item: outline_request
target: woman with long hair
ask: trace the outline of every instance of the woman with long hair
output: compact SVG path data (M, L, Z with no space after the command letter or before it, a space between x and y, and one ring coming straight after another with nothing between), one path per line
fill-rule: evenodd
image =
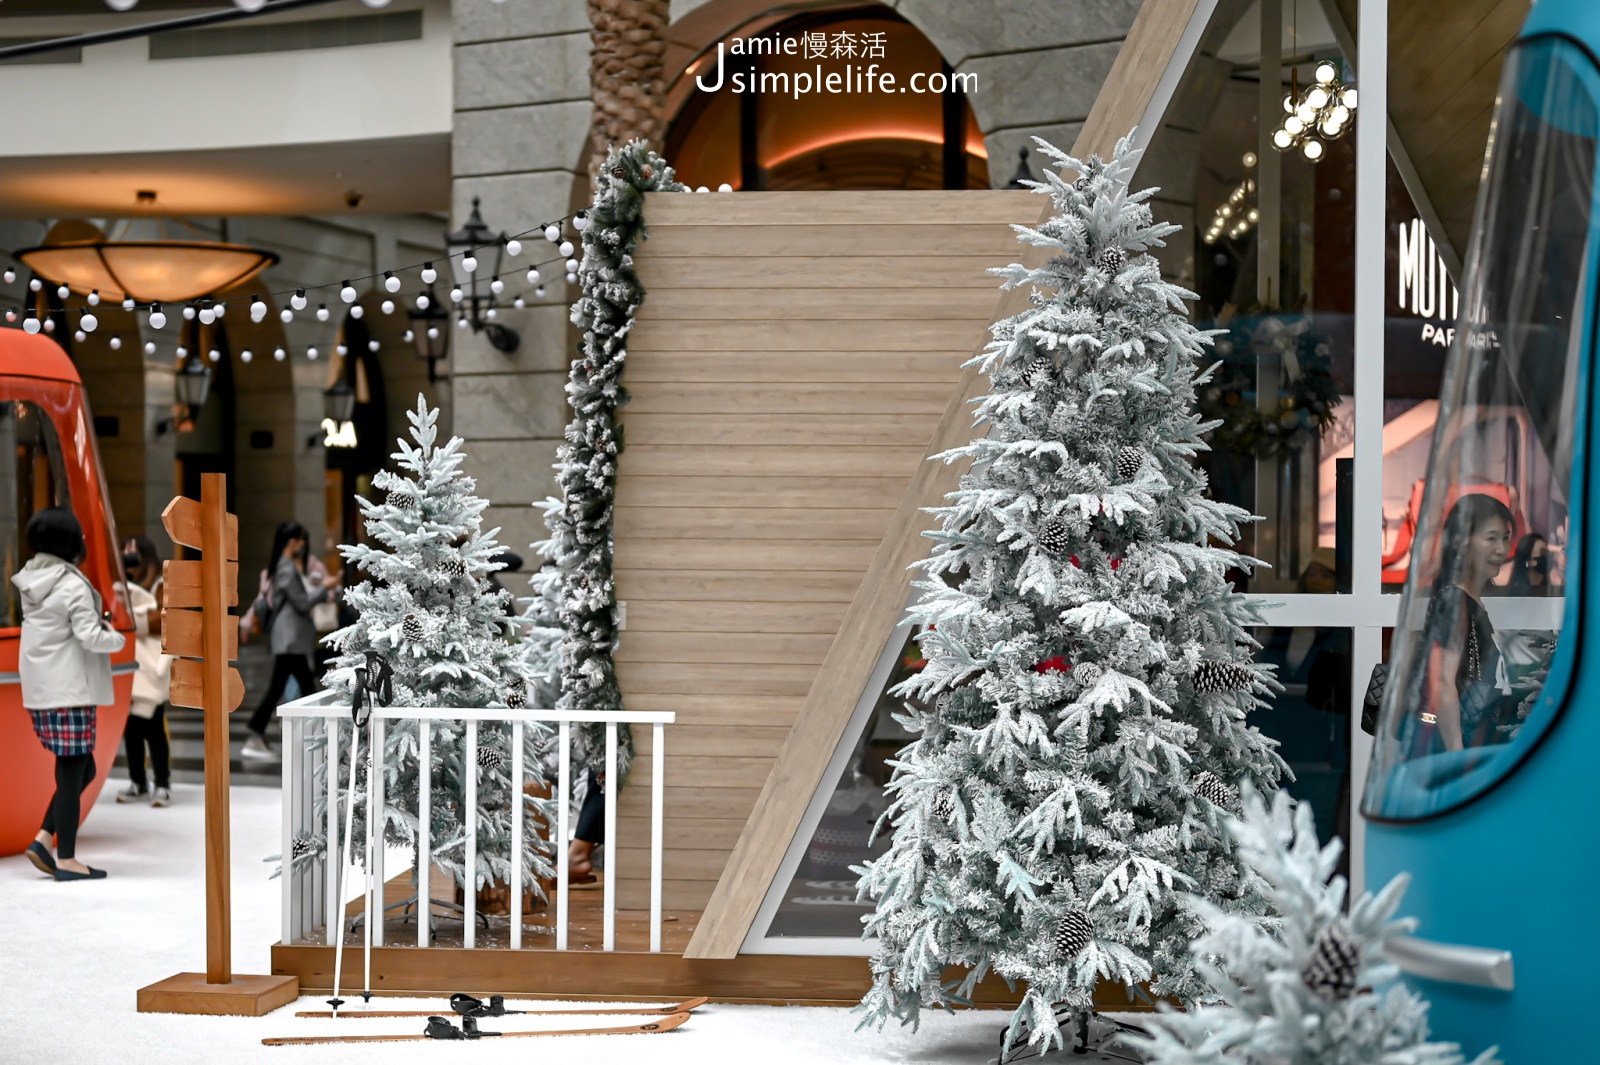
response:
M340 583L338 576L327 575L309 591L305 577L305 561L308 533L298 522L284 522L276 528L270 560L271 573L267 601L268 615L264 627L268 634L273 658L273 670L267 691L250 718L250 734L240 754L246 759L275 760L276 756L267 741L266 730L292 676L303 696L318 690L310 667L316 648L317 634L311 609L331 596Z
M163 595L162 563L154 542L146 535L129 536L123 547L123 567L126 580L115 587L128 597L135 621L135 645L137 666L124 738L130 785L116 796L119 803L149 801L153 807L170 805L170 743L165 715L170 687L170 658L161 652L161 603ZM145 771L147 746L154 779L153 792Z
M1522 537L1512 558L1512 565L1507 594L1514 596L1545 596L1551 593L1548 570L1550 559L1548 541L1541 533L1531 532Z
M1439 571L1434 581L1414 676L1420 682L1413 690L1418 726L1412 748L1414 756L1480 746L1492 740L1499 696L1510 692L1488 612L1481 601L1484 591L1508 558L1514 522L1510 509L1498 499L1479 493L1469 493L1458 498L1446 517L1439 554Z

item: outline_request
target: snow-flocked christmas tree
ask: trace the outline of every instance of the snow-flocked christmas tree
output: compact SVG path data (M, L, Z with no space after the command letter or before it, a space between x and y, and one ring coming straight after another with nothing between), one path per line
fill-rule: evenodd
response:
M1220 1004L1203 1006L1183 1015L1165 1008L1147 1040L1130 1040L1151 1065L1211 1065L1224 1061L1257 1065L1461 1065L1464 1059L1457 1044L1429 1042L1428 1003L1397 982L1398 972L1381 953L1388 938L1414 929L1414 918L1394 919L1409 878L1399 875L1375 896L1366 892L1343 914L1346 884L1335 872L1341 848L1338 840L1319 848L1311 808L1279 791L1270 810L1254 791L1245 791L1242 820L1227 819L1242 858L1261 879L1275 920L1264 922L1230 914L1201 898L1190 903L1209 929L1195 944L1200 970ZM1495 1050L1477 1056L1472 1065L1497 1065Z
M1149 982L1156 993L1191 1002L1200 990L1188 946L1200 928L1179 897L1193 891L1231 910L1257 911L1261 901L1235 861L1219 817L1245 782L1273 789L1285 766L1246 716L1276 684L1252 659L1257 610L1233 592L1224 572L1253 562L1229 549L1247 512L1206 498L1204 477L1191 463L1207 427L1193 411L1208 339L1184 318L1186 291L1164 281L1150 249L1178 227L1153 222L1146 202L1154 190L1130 194L1127 184L1140 155L1125 138L1108 161L1081 162L1040 141L1059 169L1036 187L1053 198L1055 217L1036 227L1017 227L1020 241L1049 249L1046 266L999 268L1007 286L1031 288L1030 307L992 327L992 341L976 361L993 385L976 409L986 435L941 457L975 464L942 508L912 618L928 627L919 640L928 665L899 690L929 705L900 719L916 738L897 756L885 820L895 833L890 851L862 869L861 893L877 905L864 930L881 941L862 1022L915 1021L920 1008L963 1001L988 971L1028 985L1007 1032L1007 1044L1061 1045L1055 1009L1090 1010L1096 981ZM943 984L946 966L967 967L965 979Z
M531 685L528 695L529 705L541 708L555 708L561 692L560 654L563 635L560 619L560 604L563 582L560 564L553 541L548 539L531 545L536 558L543 560L530 578L531 595L526 601L521 615L523 659ZM552 497L534 505L542 511L547 525L553 512L562 507L562 500Z
M484 579L501 565L491 560L500 550L494 531L481 529L485 500L474 495L475 481L460 470L462 440L456 436L438 447L438 413L419 396L416 410L408 413L414 445L401 438L393 456L397 469L377 472L372 485L387 495L381 504L357 496L369 542L341 546L341 553L368 578L345 592L346 603L359 613L357 622L325 638L339 652L326 683L348 697L371 649L393 667L393 706L515 709L526 704L532 680L506 621L507 594ZM511 882L512 786L511 725L479 723L475 766L466 764L466 724L439 720L431 725L430 844L433 862L460 884L481 887L496 881ZM416 720L389 720L385 727L383 837L394 845L415 846L419 813L419 734ZM550 823L546 803L518 790L517 798L525 804L521 885L539 891L537 878L552 876L548 844L537 837L538 817ZM545 783L538 752L552 734L548 725L530 721L523 725L525 784ZM477 773L477 848L475 870L464 869L466 773ZM364 766L358 762L355 840L363 840L366 786ZM348 785L349 729L341 736L340 796Z

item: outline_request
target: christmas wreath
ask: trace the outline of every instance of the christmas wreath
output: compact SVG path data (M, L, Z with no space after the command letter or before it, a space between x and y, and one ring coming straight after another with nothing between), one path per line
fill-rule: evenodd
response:
M1332 424L1342 396L1331 370L1331 349L1327 337L1316 332L1306 314L1273 312L1259 315L1232 316L1219 320L1214 352L1218 362L1210 381L1197 389L1197 406L1204 421L1215 423L1206 435L1214 450L1248 454L1264 458L1295 452L1312 445ZM1261 406L1257 393L1259 361L1275 355L1281 367L1276 405Z

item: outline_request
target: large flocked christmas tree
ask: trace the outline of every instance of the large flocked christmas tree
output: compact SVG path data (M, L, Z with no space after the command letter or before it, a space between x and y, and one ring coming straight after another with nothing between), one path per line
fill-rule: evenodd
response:
M1399 875L1375 896L1366 892L1344 912L1346 882L1334 874L1341 848L1339 840L1319 848L1311 808L1279 791L1269 811L1257 793L1245 792L1243 819L1227 822L1244 860L1262 880L1275 919L1265 928L1263 922L1231 914L1201 898L1191 902L1209 930L1193 945L1216 1003L1182 1014L1164 1009L1149 1038L1131 1041L1151 1065L1212 1065L1231 1061L1256 1065L1463 1065L1459 1045L1429 1041L1428 1003L1397 982L1398 971L1382 957L1389 937L1411 932L1416 920L1395 918L1409 878ZM1499 1065L1493 1048L1476 1057L1472 1065Z
M475 481L461 471L461 438L438 445L438 413L419 395L416 411L408 412L414 444L399 439L394 470L379 471L372 484L387 495L381 504L357 496L368 536L367 542L341 546L341 553L368 578L345 591L346 603L360 615L355 623L326 638L339 653L326 679L329 686L348 695L370 649L392 666L392 706L472 708L521 707L527 703L532 679L507 617L509 595L484 579L501 565L491 560L501 551L494 533L480 528L487 501L474 495ZM467 764L466 724L439 720L431 725L430 845L432 861L460 885L482 887L497 881L511 883L512 729L507 723L479 723L475 764ZM385 774L383 836L391 844L415 847L419 814L419 732L416 720L387 721L382 759ZM525 804L521 885L539 891L537 879L552 876L548 845L537 837L537 818L549 819L545 802L518 790L517 798ZM545 780L539 752L552 734L547 724L524 723L524 782L539 787ZM474 870L465 869L466 822L464 818L467 773L476 773L477 852ZM367 793L364 763L358 759L355 841L364 839ZM341 797L348 784L348 728L339 765Z
M1186 291L1164 281L1150 249L1178 227L1152 222L1146 193L1127 188L1140 153L1125 138L1108 161L1080 162L1039 141L1059 169L1036 188L1053 198L1055 216L1036 227L1018 227L1019 239L1050 251L1045 266L996 269L1009 286L1032 290L1028 309L996 325L978 364L993 385L975 409L983 436L942 458L974 463L942 508L913 612L927 666L901 689L929 707L908 707L903 722L916 738L897 757L882 831L893 830L891 850L862 869L861 892L877 905L864 930L881 941L862 1022L915 1021L920 1008L962 1001L989 971L1028 986L1007 1031L1007 1047L1061 1045L1056 1009L1090 1010L1096 981L1149 982L1156 993L1191 1002L1201 990L1188 946L1200 928L1179 897L1191 891L1230 910L1257 911L1262 901L1236 863L1220 818L1244 782L1272 790L1285 766L1246 716L1276 682L1252 660L1258 612L1230 586L1224 572L1251 562L1229 549L1247 512L1206 498L1204 475L1191 464L1207 426L1193 412L1209 338L1184 318ZM965 979L943 983L946 966L966 967Z

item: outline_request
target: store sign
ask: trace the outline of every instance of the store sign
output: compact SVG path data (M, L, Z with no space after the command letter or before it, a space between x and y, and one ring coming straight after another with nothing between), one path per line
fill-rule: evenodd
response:
M356 432L353 422L346 421L340 425L336 424L332 419L324 418L320 424L325 434L323 443L325 447L334 448L353 448L357 446L357 439Z
M1421 340L1443 347L1450 345L1454 330L1445 323L1452 322L1459 316L1459 291L1450 279L1443 259L1419 218L1398 226L1398 302L1403 312L1425 319L1421 326Z

